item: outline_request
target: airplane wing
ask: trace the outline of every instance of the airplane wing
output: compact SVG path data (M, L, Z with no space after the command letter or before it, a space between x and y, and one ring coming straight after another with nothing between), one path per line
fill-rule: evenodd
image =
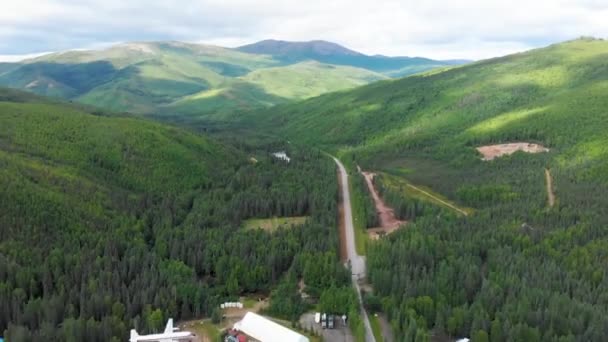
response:
M174 327L173 319L169 319L167 323L166 327L163 333L159 334L145 335L138 335L135 329L131 330L130 335L130 342L176 342L189 340L194 335L190 332L178 332L179 329Z

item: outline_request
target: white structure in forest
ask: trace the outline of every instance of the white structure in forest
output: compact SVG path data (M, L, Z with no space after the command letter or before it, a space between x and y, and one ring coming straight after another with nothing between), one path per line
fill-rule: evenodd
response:
M289 163L291 158L287 155L285 151L279 151L281 152L276 152L272 154L275 158L285 161L288 163Z
M158 334L146 335L139 335L135 329L132 329L130 333L130 342L180 342L191 341L194 336L191 332L185 331L179 333L178 328L174 328L173 323L173 319L169 319L167 323L166 327L163 333Z
M241 321L234 324L234 329L252 338L262 342L309 342L308 338L277 323L252 312L248 312Z
M220 307L221 309L234 308L242 309L243 308L243 304L239 302L228 302L220 304Z

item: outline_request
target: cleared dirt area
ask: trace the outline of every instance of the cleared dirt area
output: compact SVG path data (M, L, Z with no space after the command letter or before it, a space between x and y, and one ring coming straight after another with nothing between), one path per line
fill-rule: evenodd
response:
M361 173L364 177L369 190L372 195L378 215L380 227L369 229L368 230L369 237L373 239L378 239L380 236L392 233L403 224L407 222L405 221L398 220L395 215L393 208L387 206L379 195L373 183L373 179L376 174L371 172L365 172L361 171Z
M247 312L253 312L258 313L262 310L268 307L269 303L268 298L262 297L251 298L241 297L240 302L244 304L244 308L227 308L222 310L223 318L221 323L217 324L212 324L209 318L197 320L193 320L181 322L178 326L182 331L191 331L196 335L190 342L216 342L221 330L227 330L244 317Z
M546 186L548 198L548 202L550 207L553 207L555 203L555 194L553 190L553 181L552 176L549 169L545 169Z
M518 151L522 151L528 153L539 153L548 152L549 149L541 145L532 143L522 142L518 142L516 143L510 143L477 147L477 149L483 156L482 160L489 161L502 156L506 155L510 155Z

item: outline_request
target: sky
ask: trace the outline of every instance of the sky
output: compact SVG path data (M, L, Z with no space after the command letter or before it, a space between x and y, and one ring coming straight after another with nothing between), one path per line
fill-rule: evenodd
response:
M413 0L296 0L26 0L6 1L0 13L0 60L12 61L42 53L72 49L97 49L121 42L138 41L173 40L204 43L232 47L265 39L277 39L297 41L328 40L367 54L382 54L392 56L421 56L438 59L483 59L521 51L583 36L608 37L608 0Z

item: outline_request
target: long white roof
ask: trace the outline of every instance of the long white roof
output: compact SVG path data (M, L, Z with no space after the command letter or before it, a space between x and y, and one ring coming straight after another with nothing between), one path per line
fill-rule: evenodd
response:
M248 312L241 321L235 323L234 328L235 329L244 333L249 336L262 342L309 342L308 338L281 325L252 312Z

